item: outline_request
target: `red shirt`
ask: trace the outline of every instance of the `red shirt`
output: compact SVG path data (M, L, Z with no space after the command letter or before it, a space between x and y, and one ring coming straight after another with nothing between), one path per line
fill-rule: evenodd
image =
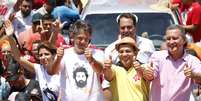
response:
M178 6L180 13L184 11L184 10L189 8L191 6L188 4L183 4L182 0L172 0L172 4L178 4Z
M57 36L57 39L55 44L57 48L61 46L62 45L67 45L64 39L63 35L61 35L60 32Z
M42 7L42 6L45 2L47 0L33 0L33 7L34 9L38 9L38 8Z
M32 44L33 41L36 40L40 40L41 38L40 39L40 34L38 33L33 33L33 31L31 27L30 29L26 30L25 31L20 33L18 39L18 41L21 47L23 46L25 48L29 50L31 50Z
M191 7L188 9L187 20L186 25L196 25L199 27L194 31L190 32L191 36L192 35L194 42L197 42L201 40L201 6L198 2L194 2L196 3L193 3Z

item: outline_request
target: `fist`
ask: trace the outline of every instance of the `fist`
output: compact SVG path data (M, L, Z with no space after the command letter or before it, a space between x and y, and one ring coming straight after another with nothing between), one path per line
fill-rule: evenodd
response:
M192 71L192 69L187 65L189 64L185 64L184 67L184 74L187 78L191 78L193 76Z
M57 57L62 58L64 54L64 47L62 46L58 48L57 51Z
M108 60L107 58L104 62L104 69L110 69L112 65L112 57L110 56Z
M143 71L143 67L141 67L141 65L138 61L134 61L133 64L134 67L136 71Z
M92 49L88 47L87 47L84 52L84 54L86 58L89 62L90 64L93 60L92 53Z
M143 73L143 76L145 79L150 81L154 79L154 72L153 63L151 62L150 64L146 66L146 68Z

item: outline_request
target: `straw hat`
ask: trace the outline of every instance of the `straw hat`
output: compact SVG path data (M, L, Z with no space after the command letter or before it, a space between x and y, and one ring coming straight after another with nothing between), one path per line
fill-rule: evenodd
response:
M134 39L130 37L124 37L124 38L120 40L120 42L115 45L115 48L118 52L120 45L124 44L128 44L132 46L135 51L139 51L139 49L137 47L136 43Z

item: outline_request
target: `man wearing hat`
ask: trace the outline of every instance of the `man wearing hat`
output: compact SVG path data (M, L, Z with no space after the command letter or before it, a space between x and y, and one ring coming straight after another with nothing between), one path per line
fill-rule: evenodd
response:
M107 79L110 83L110 87L112 94L112 101L147 101L148 99L148 87L149 87L145 80L142 77L142 71L138 68L141 68L139 63L137 62L136 61L137 54L139 50L137 47L136 43L133 38L129 37L125 37L119 41L115 46L115 48L118 52L118 55L120 60L119 64L115 65L112 65L112 61L111 58L107 60L105 60L104 65L104 70L103 70L106 81Z
M40 40L40 35L39 33L41 29L40 24L40 20L42 19L42 15L38 13L37 13L33 15L32 20L32 27L26 30L21 33L20 34L18 40L21 47L26 49L31 50L32 42L35 40Z
M151 55L155 50L153 43L151 40L141 37L136 34L137 28L138 17L134 14L130 13L123 13L119 15L116 20L119 25L119 39L118 39L107 47L105 50L105 56L108 60L109 56L112 56L112 61L115 65L116 64L119 62L118 52L119 51L115 50L115 44L117 44L121 39L125 37L129 37L133 38L136 42L136 45L139 49L139 53L138 51L137 57L136 59L141 63L147 63L149 58ZM104 88L104 92L105 98L111 99L110 98L112 97L108 97L111 95L109 90L107 88L109 87L109 83L105 80L104 79L102 86Z

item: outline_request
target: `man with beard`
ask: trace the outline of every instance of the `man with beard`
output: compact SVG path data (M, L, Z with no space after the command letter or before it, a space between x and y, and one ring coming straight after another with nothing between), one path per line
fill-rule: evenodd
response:
M76 68L76 69L73 73L73 77L77 86L80 88L84 88L86 86L87 82L88 75L86 69L82 67L78 67L80 68Z
M25 29L29 29L31 27L32 23L32 17L34 13L34 11L32 11L32 0L21 0L20 10L17 12L16 13L14 17L14 19L12 23L13 23L16 37L18 38L20 32L24 31Z

